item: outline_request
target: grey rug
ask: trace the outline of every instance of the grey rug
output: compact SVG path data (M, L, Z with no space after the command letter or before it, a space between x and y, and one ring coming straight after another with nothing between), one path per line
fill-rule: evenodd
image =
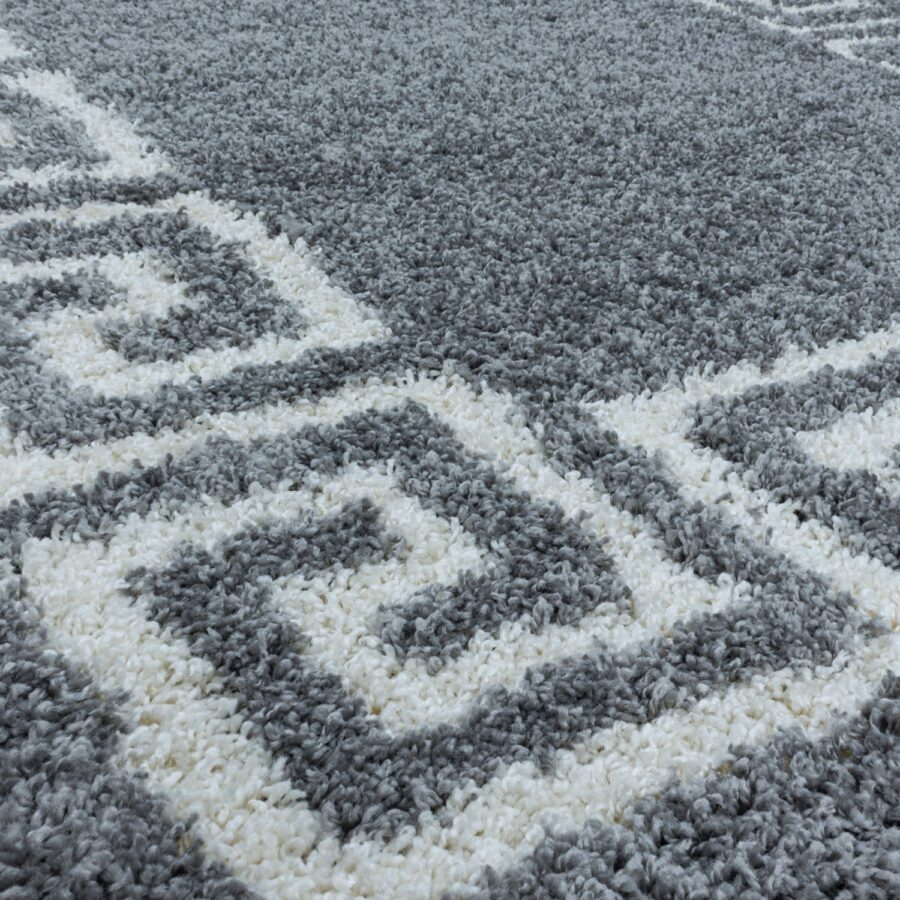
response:
M594 0L322 0L3 0L0 4L0 889L2 898L474 897L633 898L895 898L900 896L900 676L900 503L900 4L895 0Z

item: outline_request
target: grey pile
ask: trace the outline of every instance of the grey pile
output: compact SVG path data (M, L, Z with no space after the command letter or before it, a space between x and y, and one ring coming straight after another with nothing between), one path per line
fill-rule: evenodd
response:
M614 723L646 724L762 674L825 665L890 630L778 547L752 539L713 508L694 503L658 459L598 426L585 405L660 389L692 371L720 372L739 362L766 367L789 347L812 349L886 329L900 317L900 75L835 57L820 42L673 0L588 3L577 0L222 2L202 0L19 0L0 4L0 18L39 69L67 70L91 102L115 105L180 173L117 181L61 180L45 188L0 184L0 213L101 201L145 203L195 189L263 216L271 234L303 239L336 283L379 315L391 336L349 348L317 348L295 359L116 398L91 393L46 370L22 324L38 313L104 307L117 287L90 272L0 285L0 400L5 428L37 450L58 454L282 401L317 400L366 379L451 373L514 398L558 473L578 472L642 522L670 559L714 586L723 575L749 585L749 600L691 618L652 640L531 667L514 688L492 687L462 719L393 735L336 676L308 661L300 628L271 600L273 579L403 557L404 545L370 502L235 531L211 549L185 544L164 567L130 571L126 594L218 675L258 739L338 839L384 841L444 809L462 785L486 786L509 764L529 760L552 772L555 753ZM425 659L432 673L461 656L477 632L496 636L513 619L532 631L576 624L597 609L630 610L632 596L601 540L469 449L424 407L413 402L243 443L215 433L182 456L101 474L86 485L31 493L0 510L0 898L255 897L227 864L215 860L151 787L116 764L121 698L107 695L49 646L22 570L23 546L36 539L108 540L127 519L210 501L230 504L253 489L302 489L351 465L390 470L401 490L439 518L457 520L491 566L380 609L371 631L398 660ZM551 832L516 864L480 874L480 897L641 898L888 898L900 896L900 680L889 674L866 706L814 741L791 730L756 748L736 748L724 769L639 800L628 823L591 822L576 833ZM796 433L827 428L849 412L881 409L900 396L900 355L895 351L864 365L712 399L696 408L690 437L806 520L832 526L848 549L900 571L899 495L865 470L836 470L809 458ZM28 220L0 232L1 260L17 263L150 249L180 278L194 302L165 316L113 322L101 338L130 364L178 360L203 347L244 349L266 334L295 339L308 326L239 255L177 212L84 225ZM0 117L30 136L24 149L0 145L0 168L51 165L62 155L86 167L97 161L89 140L62 117L19 104L0 86ZM880 16L900 18L900 5L883 2Z

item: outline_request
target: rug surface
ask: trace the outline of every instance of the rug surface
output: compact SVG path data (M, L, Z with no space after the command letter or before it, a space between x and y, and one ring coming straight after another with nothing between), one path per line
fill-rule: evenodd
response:
M0 896L7 898L724 898L895 898L900 896L900 8L899 0L395 0L0 0Z

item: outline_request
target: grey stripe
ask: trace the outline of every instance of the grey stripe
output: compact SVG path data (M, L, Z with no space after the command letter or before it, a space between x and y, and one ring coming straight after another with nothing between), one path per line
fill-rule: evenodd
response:
M831 736L813 743L794 733L781 734L765 748L737 750L727 765L727 773L702 781L672 784L660 798L646 798L637 803L630 828L591 822L580 833L551 833L523 863L503 873L486 872L480 898L630 898L717 897L863 898L886 900L900 893L900 677L888 677L880 691L854 719L837 727Z
M732 447L740 440L755 455L759 454L758 442L770 432L778 436L797 431L823 429L846 413L877 409L900 394L900 350L894 350L860 368L836 371L830 366L800 381L756 387L739 396L726 401L715 400L697 409L692 437L724 454L738 455Z
M110 441L138 433L154 434L165 428L179 429L200 415L242 411L281 400L316 399L345 385L350 379L395 371L402 363L395 342L362 345L356 348L312 349L291 363L244 366L224 377L201 385L191 383L164 386L147 395L138 397L96 398L83 390L73 391L62 379L45 377L29 355L21 355L21 340L17 338L11 351L5 346L7 334L0 329L0 367L7 375L8 391L0 400L7 407L3 412L6 423L14 435L23 434L32 445L49 451L62 450L96 441Z
M881 22L887 35L896 34L897 7L895 0L867 0L864 4L847 8L823 9L784 14L785 20L793 24L811 26L844 25L840 32L854 34L860 33L860 29L865 29L865 33L877 35L881 29L877 23L872 27L866 27L870 21ZM806 4L796 4L810 6L815 0L807 0ZM758 8L755 15L759 15Z
M469 639L478 629L495 633L503 621L517 619L536 629L547 623L575 623L586 612L606 603L628 609L631 593L612 569L612 562L600 546L555 505L518 493L489 466L466 459L465 451L449 430L435 422L425 411L412 406L361 422L361 435L353 441L365 445L373 440L364 432L388 430L382 450L395 464L399 486L445 517L456 517L487 552L502 547L490 575L474 577L464 573L455 587L431 592L383 612L379 629L382 638L402 655L424 656L436 664L435 655L453 655L464 649Z
M5 422L14 434L26 431L24 424L28 423L28 433L39 445L44 437L49 438L72 425L79 406L90 402L88 390L72 391L66 378L47 370L34 352L35 338L21 326L19 319L0 311L0 404ZM60 402L62 398L68 399L69 403Z
M639 517L656 536L674 561L687 566L700 577L714 583L720 574L727 573L739 582L765 583L773 564L759 556L759 546L734 525L726 523L715 509L686 501L664 467L649 457L644 449L622 445L615 433L601 431L589 415L573 405L561 404L552 414L539 414L539 420L544 427L545 446L555 466L562 472L574 470L594 480L615 506ZM785 571L793 571L789 564Z
M341 824L349 830L360 822L352 818L355 802L341 799L330 780L339 781L338 763L330 757L379 735L379 729L365 717L360 702L345 694L338 676L316 670L302 655L304 639L288 616L271 606L271 581L295 573L310 575L333 566L354 567L369 559L382 557L397 549L396 540L381 532L376 509L365 503L345 507L339 514L320 518L305 514L292 523L257 526L231 536L211 553L189 547L180 549L173 561L159 572L135 571L128 576L129 592L143 599L155 620L189 642L191 651L213 663L228 689L238 697L243 710L270 751L287 759L291 778L306 792L309 804L318 808L328 792L330 806L341 806Z
M829 370L801 382L753 390L729 401L714 401L697 410L692 437L703 446L710 447L740 467L753 472L759 484L771 492L776 500L797 502L801 516L814 517L836 527L853 550L874 556L892 568L900 568L900 503L880 486L875 476L860 470L837 471L812 462L794 438L796 431L825 428L845 413L877 408L900 395L900 352L894 352L858 370L836 372Z
M439 664L439 657L451 657L463 651L471 637L479 630L495 633L504 621L523 619L536 630L550 623L574 625L586 613L602 605L626 607L630 596L628 589L615 573L603 570L612 564L599 550L552 510L545 512L536 504L519 520L528 530L528 535L506 533L504 537L522 537L524 546L509 563L502 562L488 575L461 574L456 585L429 590L409 602L382 611L375 629L383 641L394 648L400 657L425 657L433 668ZM544 536L551 536L557 546L545 546L545 555L540 555L534 550ZM552 519L559 520L559 531L553 530Z
M106 897L166 900L177 897L250 898L252 893L218 864L206 862L200 845L184 823L170 821L160 800L147 791L140 780L124 775L111 761L121 726L113 701L99 697L90 683L47 647L37 616L22 597L19 584L7 580L0 595L0 894L9 900L74 897Z

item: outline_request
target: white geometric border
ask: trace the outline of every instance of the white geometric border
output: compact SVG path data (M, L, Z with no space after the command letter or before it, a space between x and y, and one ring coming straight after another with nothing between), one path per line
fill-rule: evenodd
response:
M388 337L390 333L380 320L333 286L311 262L311 255L302 243L292 244L284 234L270 238L261 219L253 213L238 214L230 205L212 200L200 192L177 194L146 206L133 204L92 204L63 212L56 220L75 225L93 225L126 212L134 219L155 213L186 212L191 222L207 229L217 239L227 243L240 242L237 250L255 271L272 282L280 298L298 308L308 325L297 339L266 334L246 348L212 347L199 349L172 362L131 363L103 344L98 329L107 317L121 317L121 312L148 306L139 296L151 296L155 314L162 314L159 277L147 263L155 260L145 252L113 256L87 256L37 263L0 261L0 283L10 283L29 278L51 278L84 269L102 274L127 292L125 309L115 304L98 311L67 308L47 314L36 314L22 325L37 337L37 349L48 359L48 367L68 377L74 386L86 386L105 398L147 394L164 384L179 384L195 377L208 382L241 366L292 361L309 349L347 347ZM184 294L169 287L165 296L170 303L184 304Z
M554 774L544 775L530 763L511 764L483 789L462 788L450 799L451 825L432 819L400 833L386 847L363 839L343 844L322 832L322 819L306 808L281 767L248 733L235 701L223 692L212 667L149 619L117 590L122 572L115 541L134 548L158 533L166 547L183 527L203 534L205 517L217 514L209 502L187 509L180 524L152 516L127 521L109 546L51 538L25 547L26 567L42 603L52 644L89 670L102 691L129 690L128 713L136 728L122 737L118 763L127 771L143 771L180 819L193 815L210 851L266 897L434 896L451 887L475 883L484 865L504 866L536 845L547 826L576 827L592 816L625 822L634 799L659 789L670 776L702 776L725 759L732 743L762 743L780 727L801 726L811 735L822 733L836 710L853 711L869 696L900 647L897 633L865 643L829 666L801 673L773 672L704 699L689 710L673 710L644 725L617 724L556 755ZM317 423L333 423L361 409L387 409L412 399L449 427L471 453L482 455L530 495L557 502L569 517L586 512L585 528L606 539L616 567L635 595L635 621L623 622L606 613L591 614L578 627L536 634L504 632L494 644L471 649L455 682L416 683L463 703L487 671L491 683L513 681L527 665L582 650L590 641L643 640L691 612L737 601L748 588L723 577L715 588L674 564L639 521L617 509L592 481L575 472L560 474L550 464L511 398L488 390L476 394L463 379L449 376L386 384L377 379L321 399L200 417L182 428L53 453L28 448L10 437L0 449L0 493L5 503L30 491L86 483L103 469L126 469L135 457L151 465L171 452L177 457L216 433L247 441ZM680 440L688 409L702 398L748 386L747 368L739 367L715 378L689 379L686 387L597 407L592 412L630 442L658 451L689 494L723 509L758 538L769 527L778 528L778 548L853 592L863 608L898 625L896 575L870 560L850 556L828 533L757 496L719 462ZM192 216L214 230L246 240L250 258L287 297L297 297L305 313L336 322L361 314L317 272L304 248L265 236L261 221L199 195L186 195ZM750 372L749 381L790 377L829 362L852 366L897 344L896 328L809 354L786 353L769 373ZM433 545L454 564L478 565L477 554L446 524L423 520L411 547ZM409 519L408 501L375 472L350 472L398 524ZM250 517L269 511L274 503L321 504L345 496L338 481L313 496L245 498ZM421 721L417 688L378 712L397 728ZM112 205L90 204L75 211L32 211L32 218L94 218L112 214ZM363 636L351 621L347 632L350 645L331 658L360 684L348 661ZM142 165L124 158L142 144L118 140L120 173ZM63 90L69 111L89 119L97 112ZM61 87L56 77L29 76L39 90ZM286 594L321 589L307 584L281 587ZM97 574L92 582L72 575L86 570ZM235 522L234 508L221 513Z
M88 138L97 150L108 156L108 160L87 168L77 169L61 164L52 164L38 170L20 169L5 173L0 179L0 188L23 183L33 187L42 187L57 179L77 175L107 179L139 177L151 177L172 170L163 156L154 150L126 123L97 106L84 100L70 79L62 73L41 71L31 69L12 75L0 76L0 84L8 88L25 93L52 107L79 123L84 129ZM15 57L5 32L0 31L0 60L5 45L7 49L6 59Z
M800 379L828 366L851 370L900 347L900 322L856 340L834 342L813 351L789 348L764 371L751 363L741 363L711 377L697 373L684 377L682 385L673 385L653 394L629 395L588 407L602 428L614 429L625 443L641 447L658 458L673 475L683 495L721 513L761 544L770 542L800 566L824 577L838 589L852 594L865 614L883 616L895 628L900 628L900 574L872 557L855 554L845 546L833 529L815 519L799 520L791 503L775 503L764 490L752 488L730 462L708 448L697 446L688 437L696 406L713 398L736 396L756 386Z

